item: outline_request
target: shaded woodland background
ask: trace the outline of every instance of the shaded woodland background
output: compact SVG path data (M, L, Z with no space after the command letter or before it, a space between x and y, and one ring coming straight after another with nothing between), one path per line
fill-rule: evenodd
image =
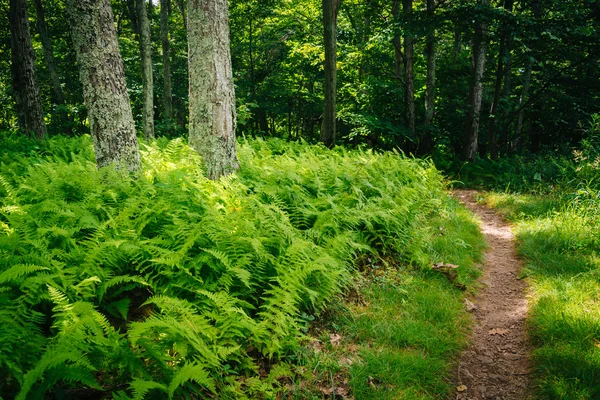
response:
M516 153L564 150L581 142L593 116L600 109L599 40L600 4L596 1L508 0L496 2L444 1L406 1L341 1L337 21L337 143L386 149L399 148L408 153L451 158L464 153L472 104L470 93L474 79L474 60L484 43L485 60L478 147L479 157L502 157ZM318 142L323 118L323 30L320 1L308 0L232 1L230 5L231 48L238 109L238 135L301 139ZM86 115L65 8L63 1L29 1L29 16L40 90L49 134L79 135L88 129ZM158 136L184 136L188 119L188 72L184 1L163 1L167 19L161 27L160 6L146 3L151 31L155 130ZM138 19L134 1L113 0L112 4L134 115L139 128L143 127L143 80ZM0 130L15 129L16 117L11 86L9 20L0 18L0 102ZM168 29L169 68L165 69L163 37ZM166 81L171 81L172 98L165 95ZM0 5L1 14L8 15L8 3ZM409 73L414 59L414 76Z

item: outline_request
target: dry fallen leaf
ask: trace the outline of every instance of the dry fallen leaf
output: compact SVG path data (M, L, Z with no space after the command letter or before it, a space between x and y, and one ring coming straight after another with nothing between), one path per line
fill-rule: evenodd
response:
M337 347L341 344L340 343L342 337L338 334L330 334L330 342L332 346Z
M459 392L463 392L467 390L467 386L463 385L459 385L461 386L456 387L456 390Z
M493 328L487 333L490 335L504 335L508 333L510 331L505 329L499 328Z
M600 341L597 339L593 339L594 343L594 345L598 348L600 348Z
M465 307L468 312L476 311L478 308L474 303L467 299L464 299Z

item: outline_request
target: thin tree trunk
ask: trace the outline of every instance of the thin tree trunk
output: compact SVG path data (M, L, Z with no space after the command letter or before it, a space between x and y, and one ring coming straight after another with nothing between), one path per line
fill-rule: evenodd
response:
M73 41L80 70L80 76L87 108L91 134L93 140L98 168L116 163L117 168L136 172L141 166L139 149L125 78L124 68L119 49L113 15L109 0L66 0L67 8L70 16Z
M142 115L145 139L150 140L154 139L154 113L153 88L152 50L150 32L150 27L145 0L135 0L136 4L136 10L139 32L140 49L142 61L143 95L143 108Z
M501 29L500 46L496 72L494 97L491 108L490 113L488 136L488 145L490 154L490 158L494 161L498 161L498 147L496 130L498 129L502 118L499 109L499 104L502 99L503 90L503 84L506 80L505 76L507 75L505 68L507 62L510 54L509 41L509 33L507 28L503 26ZM504 0L504 7L507 11L512 12L513 0Z
M405 116L407 127L414 136L415 126L415 112L414 89L414 41L411 33L406 28L403 36L404 54L404 80L405 88L404 92L405 108ZM403 0L403 12L406 22L410 21L413 10L413 0Z
M502 97L505 99L509 99L512 91L512 68L513 64L511 51L513 40L512 35L508 35L506 44L508 49L504 77L504 82L502 92ZM500 115L500 119L498 127L500 131L500 143L499 147L502 157L506 155L509 149L509 137L510 127L508 123L507 124L508 109L501 109Z
M160 0L160 24L162 48L163 70L163 118L170 121L173 119L173 104L172 93L171 70L170 50L169 31L169 26L168 21L170 10L170 0Z
M454 29L454 37L453 54L453 58L456 60L462 51L462 34L460 28L460 27L457 23Z
M336 68L337 60L336 52L337 46L337 18L340 0L322 0L323 22L324 32L325 54L324 73L325 77L324 86L324 111L320 141L330 148L335 145L336 135L336 100L337 72Z
M36 8L37 26L38 32L39 32L45 59L45 63L50 75L54 96L54 102L59 105L64 105L64 97L60 81L59 75L57 71L53 50L52 42L51 41L46 28L45 16L43 7L42 0L34 0L35 10Z
M433 120L435 109L436 72L436 44L435 27L432 26L427 35L426 49L427 65L426 90L425 99L425 121L424 119L425 130L421 138L419 149L419 154L426 154L430 152L433 144L431 128L430 126ZM428 17L433 21L435 9L435 0L427 0L427 9Z
M527 58L527 62L523 76L522 85L522 92L519 101L519 109L515 129L515 137L512 146L513 151L519 143L523 143L523 132L525 109L525 105L529 100L529 93L531 85L532 73L534 62L533 54L528 54ZM539 19L542 13L542 6L540 0L531 0L531 6L534 16L534 18Z
M188 31L188 18L186 14L186 9L185 0L175 0L180 12L181 13L185 29Z
M515 130L515 136L513 146L511 146L514 150L516 143L522 141L523 127L525 109L523 105L529 97L529 93L531 85L532 72L534 61L533 57L529 55L523 76L522 89L521 95L519 101L519 106L520 110L518 114Z
M478 138L483 90L483 78L485 67L486 56L488 36L488 22L478 22L475 29L475 35L473 49L473 64L468 103L468 112L467 116L463 154L463 159L474 161L478 152ZM490 0L479 0L483 6L490 6Z
M395 59L395 70L396 78L400 80L403 76L403 58L401 42L399 34L395 34L393 40ZM392 9L392 13L394 20L396 23L399 21L400 9L400 0L394 0Z
M228 4L227 0L188 0L189 94L189 143L202 157L208 178L215 180L240 168L236 154L235 130L236 126L236 109L231 60L229 29Z
M9 16L11 39L11 55L12 61L11 66L13 93L15 98L19 129L28 135L42 140L46 135L46 128L35 68L35 54L33 49L30 35L26 0L10 0Z

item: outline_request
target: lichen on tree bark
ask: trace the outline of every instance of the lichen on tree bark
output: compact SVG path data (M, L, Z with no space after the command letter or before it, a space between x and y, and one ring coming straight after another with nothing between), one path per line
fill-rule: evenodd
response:
M118 168L134 171L138 170L141 164L139 150L129 97L127 90L123 65L118 45L113 15L109 0L67 0L67 7L69 11L73 41L80 70L80 76L87 108L90 127L98 167L102 167L115 163Z
M236 153L236 143L235 139L236 119L235 97L231 61L229 30L228 0L188 0L188 34L189 72L189 144L202 156L207 178L215 180L240 168Z

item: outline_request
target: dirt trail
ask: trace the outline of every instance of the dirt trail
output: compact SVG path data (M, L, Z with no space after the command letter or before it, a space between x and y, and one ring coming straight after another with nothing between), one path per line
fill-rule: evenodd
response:
M529 357L530 349L525 329L525 321L528 310L526 295L526 282L517 279L522 266L516 255L514 238L509 226L503 218L475 201L476 191L455 191L455 196L477 215L482 221L481 227L489 246L484 263L483 287L473 301L477 309L472 310L475 321L470 346L462 355L457 372L456 386L465 391L457 391L456 399L468 400L483 399L506 400L524 400L529 398L528 394L530 365Z

